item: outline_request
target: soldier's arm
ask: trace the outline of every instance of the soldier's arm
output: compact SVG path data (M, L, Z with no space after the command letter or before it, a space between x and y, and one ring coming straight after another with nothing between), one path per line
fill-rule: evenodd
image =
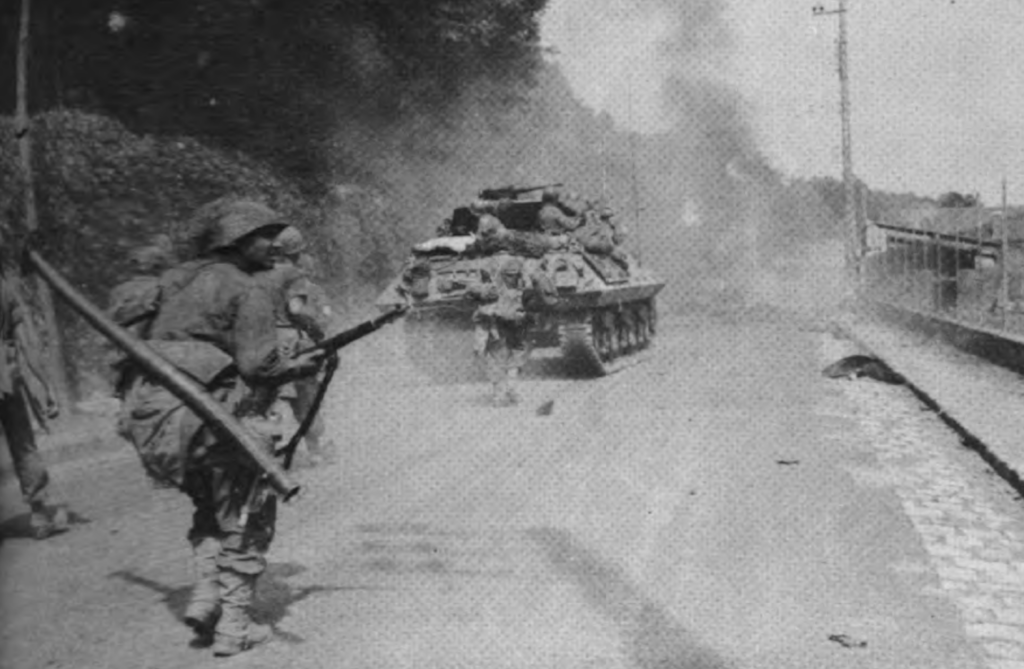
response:
M235 361L241 375L251 381L278 382L307 374L315 373L319 366L319 356L284 357L278 346L273 298L265 286L254 285L240 297L235 325Z
M13 326L13 336L19 362L30 392L43 395L35 398L45 408L46 418L55 418L59 411L52 385L39 351L41 339L32 319L32 315L20 292L20 285L13 282L5 286L7 293L3 298L9 308Z

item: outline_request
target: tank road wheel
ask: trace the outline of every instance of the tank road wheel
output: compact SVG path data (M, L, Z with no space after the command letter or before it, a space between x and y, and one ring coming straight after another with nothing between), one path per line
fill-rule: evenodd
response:
M643 303L635 307L633 324L637 346L640 350L647 347L650 340L649 323L651 318L649 304Z
M636 352L639 347L639 342L637 337L635 312L631 307L627 306L619 315L620 342L621 340L623 354L630 354Z
M610 311L605 311L601 319L604 345L602 353L602 360L607 362L616 358L620 353L619 333L614 313Z

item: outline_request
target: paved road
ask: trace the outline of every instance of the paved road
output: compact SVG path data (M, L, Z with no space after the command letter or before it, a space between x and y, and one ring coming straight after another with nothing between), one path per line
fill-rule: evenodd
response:
M610 378L585 382L552 374L523 383L524 406L499 410L484 405L485 389L472 384L432 386L395 355L397 329L346 352L342 379L330 402L329 429L344 437L341 458L331 467L302 471L308 493L285 510L260 594L259 615L278 630L275 644L221 663L188 646L190 632L178 622L188 596L187 507L175 493L151 490L125 450L63 466L55 473L81 520L73 532L45 543L9 537L0 548L0 664L6 667L494 667L522 668L917 667L1024 669L1024 516L1010 489L993 477L905 388L823 379L818 370L848 350L826 333L779 322L703 323L667 320L652 359ZM16 494L9 485L0 494L9 517ZM554 399L552 415L537 416L534 409Z

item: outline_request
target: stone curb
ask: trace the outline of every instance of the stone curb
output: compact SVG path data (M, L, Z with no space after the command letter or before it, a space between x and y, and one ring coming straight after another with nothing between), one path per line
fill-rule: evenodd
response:
M834 328L866 353L881 360L905 378L907 387L959 435L964 445L976 451L997 473L1024 496L1024 410L1024 402L1019 402L1016 412L1002 412L1002 425L992 426L991 411L982 412L951 393L937 377L958 378L958 385L971 387L977 396L987 395L1011 403L1020 398L1007 397L1006 390L980 379L965 381L957 376L957 364L942 365L934 360L917 359L913 351L901 350L878 335L877 328L883 328L896 335L909 336L894 325L860 324L847 317L833 321ZM978 366L1000 373L1009 373L991 363L979 361ZM921 373L929 366L933 369L941 365L941 370L934 374Z

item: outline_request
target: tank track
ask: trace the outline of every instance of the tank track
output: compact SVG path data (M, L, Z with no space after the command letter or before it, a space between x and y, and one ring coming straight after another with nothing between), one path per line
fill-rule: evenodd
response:
M609 308L592 311L584 322L559 325L559 342L563 356L568 364L580 368L593 376L603 376L616 373L633 366L647 358L642 353L650 347L655 333L656 313L653 301L647 301L621 307Z

